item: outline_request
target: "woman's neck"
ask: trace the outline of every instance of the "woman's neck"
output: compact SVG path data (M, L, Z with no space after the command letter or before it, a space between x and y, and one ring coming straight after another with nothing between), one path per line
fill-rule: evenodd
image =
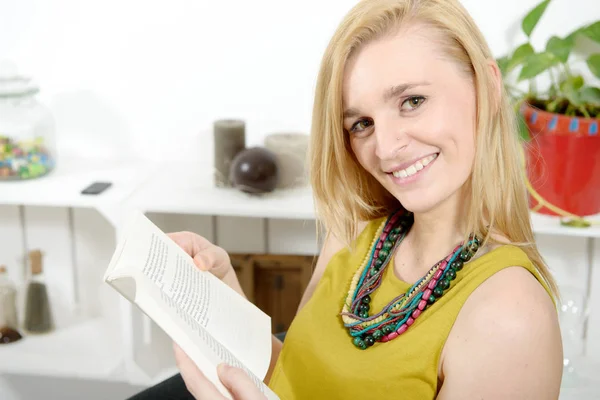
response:
M466 223L466 213L460 205L465 203L461 201L457 193L434 209L425 213L415 213L413 225L406 239L407 239L415 266L419 268L425 268L436 262L450 252L457 245L461 242L465 235Z

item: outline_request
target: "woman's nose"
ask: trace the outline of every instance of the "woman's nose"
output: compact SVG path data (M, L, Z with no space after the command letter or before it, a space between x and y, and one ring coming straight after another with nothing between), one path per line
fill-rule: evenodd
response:
M384 122L379 124L375 123L375 127L376 155L383 160L395 158L399 151L407 145L407 136L403 129L399 126L398 122L391 121L389 122Z

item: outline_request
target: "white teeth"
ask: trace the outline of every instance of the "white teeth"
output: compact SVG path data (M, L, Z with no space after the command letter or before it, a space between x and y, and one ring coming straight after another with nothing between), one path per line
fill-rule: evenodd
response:
M404 178L415 174L429 164L436 158L437 158L437 154L433 154L415 162L414 164L402 170L397 171L393 172L393 177Z

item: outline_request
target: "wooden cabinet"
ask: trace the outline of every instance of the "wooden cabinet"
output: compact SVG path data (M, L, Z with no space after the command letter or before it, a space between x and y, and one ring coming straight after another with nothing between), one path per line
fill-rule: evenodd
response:
M273 334L286 331L289 327L295 315L303 294L310 280L316 260L316 256L286 255L256 254L230 254L231 260L241 285L249 300L271 317Z

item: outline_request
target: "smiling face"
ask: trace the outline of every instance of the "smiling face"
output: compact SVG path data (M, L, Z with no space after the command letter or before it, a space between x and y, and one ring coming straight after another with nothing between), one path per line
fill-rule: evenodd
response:
M415 213L423 213L434 209L450 199L460 201L461 191L471 172L475 149L476 103L475 89L470 75L446 55L434 29L420 25L413 25L395 34L373 41L360 48L347 63L344 73L343 89L344 129L349 137L351 148L362 167L380 182L406 209Z

